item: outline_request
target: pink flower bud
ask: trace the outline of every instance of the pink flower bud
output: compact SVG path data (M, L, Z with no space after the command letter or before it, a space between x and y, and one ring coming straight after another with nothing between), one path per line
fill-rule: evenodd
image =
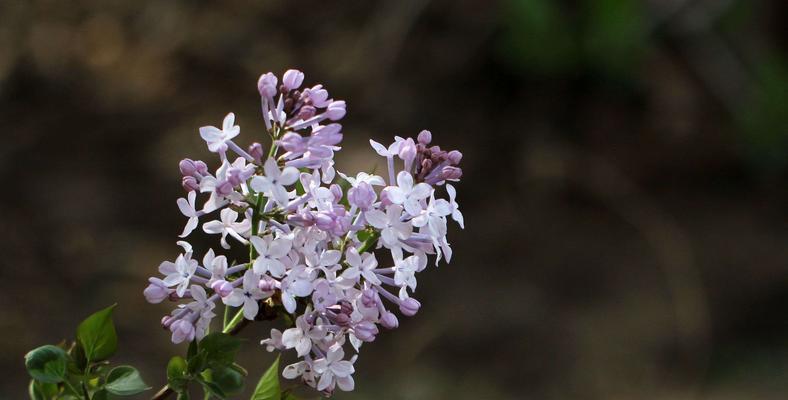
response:
M269 72L260 76L258 83L258 90L262 96L267 98L272 97L277 93L277 80L276 76Z
M331 192L334 197L334 200L338 202L343 196L343 192L340 186L336 184L332 184L329 188Z
M419 310L421 305L416 299L412 298L408 298L401 301L399 307L399 308L403 315L408 316L412 316L416 314Z
M144 291L144 295L146 299L149 303L155 304L160 303L167 298L172 290L166 287L163 281L157 278L149 278L149 284Z
M233 287L231 283L225 280L216 280L210 286L219 296L223 298L228 296L233 291Z
M264 153L262 146L260 143L255 142L250 145L248 149L249 154L259 163L261 162L262 157Z
M336 315L334 318L334 323L342 327L349 327L351 321L349 316L346 314L341 313Z
M354 326L353 331L356 337L360 340L366 342L370 342L374 341L376 336L379 332L378 328L374 323L367 321L362 321Z
M196 172L200 174L201 175L207 175L208 173L208 168L206 163L200 160L196 160L198 161L194 161L195 169L196 167Z
M376 299L377 297L375 294L374 290L370 289L365 289L362 293L361 301L364 306L369 308L373 307L377 305Z
M276 289L277 285L276 287L277 282L273 279L267 276L265 276L258 282L258 287L261 291L266 292L272 292Z
M185 191L189 192L199 190L199 185L196 179L192 176L184 176L182 179L182 187L183 187Z
M179 164L179 170L183 176L194 176L195 172L196 172L197 168L193 160L187 158L180 161Z
M458 165L460 162L462 158L462 153L456 150L453 150L448 153L448 158L449 162L453 165Z
M383 327L387 329L396 329L398 326L398 320L396 316L392 313L390 312L385 312L381 317L380 322Z
M314 106L309 105L305 105L301 107L297 116L301 119L306 120L313 117L316 113L316 110Z
M432 139L432 137L431 132L427 130L423 130L418 134L417 139L420 144L426 145L430 143Z
M303 82L304 78L303 72L293 69L289 69L284 73L282 82L284 86L288 91L299 88Z
M415 158L417 153L416 145L412 138L407 138L400 146L399 154L398 154L401 159L406 162L406 165L410 165Z
M233 185L230 181L225 181L216 186L216 192L221 195L226 196L233 192Z
M338 101L334 101L330 102L326 111L326 115L330 120L335 121L342 119L346 113L346 105L345 101L340 100Z

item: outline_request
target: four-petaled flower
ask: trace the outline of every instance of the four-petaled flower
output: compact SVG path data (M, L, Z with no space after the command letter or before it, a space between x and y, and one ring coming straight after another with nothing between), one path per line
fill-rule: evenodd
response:
M314 371L321 375L316 389L321 391L331 387L335 384L345 391L351 391L354 387L354 382L352 375L355 371L352 361L344 360L344 351L340 345L336 344L329 348L325 358L321 358L314 361Z
M225 153L228 147L227 142L231 140L240 133L240 126L234 125L235 121L235 115L231 112L224 118L221 130L213 126L204 126L199 129L201 137L207 142L209 150L216 153Z
M283 257L290 251L292 243L290 239L282 237L274 239L270 236L263 238L255 236L250 239L253 246L259 255L253 264L253 268L254 272L261 275L268 272L275 277L282 277L285 272L285 265L279 260Z
M165 275L163 282L169 287L177 285L176 293L179 297L183 296L198 266L198 262L190 258L190 254L187 254L188 258L181 254L176 259L175 263L168 261L162 262L159 267L159 272Z
M412 234L412 225L401 220L402 216L402 207L398 205L389 205L386 209L386 214L379 210L375 210L367 211L365 215L368 222L374 227L380 230L381 238L386 246L390 248L400 247L399 240L406 239Z
M290 196L286 187L295 183L299 176L299 171L294 167L286 167L281 170L277 166L276 161L272 158L268 158L263 167L266 176L256 176L251 179L250 186L255 190L273 198L277 204L283 207L286 206Z
M387 193L391 203L403 205L406 211L412 216L418 215L422 209L420 200L427 198L433 190L430 185L422 182L414 185L413 177L407 171L401 171L397 176L397 182L398 186L391 186L386 188Z
M225 208L220 213L221 220L210 221L204 224L203 227L204 232L211 234L221 234L221 246L226 249L229 249L230 247L226 240L228 234L243 244L247 244L248 242L243 236L248 234L251 228L251 222L248 218L240 222L236 222L238 216L237 212L229 208Z
M233 289L230 295L222 299L225 304L234 307L243 306L243 314L245 319L253 320L259 311L259 306L258 301L268 297L272 294L264 292L258 287L260 280L259 276L250 270L247 270L243 277L242 287Z

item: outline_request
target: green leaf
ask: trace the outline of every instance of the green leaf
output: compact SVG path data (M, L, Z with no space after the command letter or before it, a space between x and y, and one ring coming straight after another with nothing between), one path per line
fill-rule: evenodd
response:
M199 349L205 353L206 359L209 366L226 366L232 364L239 349L241 344L241 340L226 334L219 332L214 332L204 337L198 344Z
M53 383L46 383L34 380L31 380L29 386L29 395L32 400L48 400L52 399L56 397L58 393L58 388L57 384Z
M287 390L284 394L283 392L283 396L281 400L300 400L297 396L292 393L288 391Z
M258 383L250 400L281 400L281 393L278 375L280 358L279 355L273 363L263 375Z
M232 366L225 367L218 367L211 370L211 381L218 385L226 395L231 396L240 392L244 386L244 376L236 369Z
M190 373L198 373L202 371L206 368L207 364L207 353L203 350L199 350L196 354L188 359L188 363L187 370Z
M107 359L114 354L117 348L117 336L114 324L112 320L112 313L116 303L106 308L93 314L86 319L78 326L77 333L77 339L84 351L88 363Z
M203 375L197 376L197 379L202 386L203 386L205 393L224 400L227 396L221 387L217 383L210 381L210 374L207 374L208 378L204 377Z
M187 375L188 366L186 361L181 356L174 356L169 360L167 367L167 373L168 385L177 392L182 392L188 382Z
M35 379L44 383L58 383L63 381L65 377L68 360L68 356L65 350L59 347L52 345L46 345L37 348L27 353L25 357L25 365L30 375Z
M128 366L119 366L112 369L107 376L106 381L107 382L104 387L109 393L121 396L128 396L140 393L151 388L143 381L138 371L134 367Z
M197 353L198 349L196 340L192 340L189 344L187 352L187 359L190 359L194 357Z

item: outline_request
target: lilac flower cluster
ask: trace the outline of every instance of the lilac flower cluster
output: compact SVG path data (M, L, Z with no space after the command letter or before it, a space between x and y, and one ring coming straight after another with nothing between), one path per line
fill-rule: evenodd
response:
M342 127L338 122L346 113L345 101L332 99L322 84L302 89L304 73L288 69L280 83L274 73L263 74L258 81L264 125L273 142L267 153L258 142L244 149L234 141L241 132L232 112L225 117L221 127L207 126L199 130L210 151L218 154L221 164L213 173L204 162L185 159L179 163L186 196L176 202L187 221L180 238L185 238L201 225L205 233L219 236L221 249L229 250L233 244L248 247L249 261L232 265L220 250L207 249L200 261L187 241L177 242L184 249L174 262L164 260L159 267L160 277L151 277L144 294L148 302L185 301L161 321L172 333L172 342L199 340L207 334L218 303L237 311L236 317L224 322L223 331L229 332L243 319L254 320L268 308L294 325L282 332L274 328L262 343L268 351L294 349L301 360L284 368L283 377L298 379L324 393L353 389L354 362L363 343L374 341L381 329L395 329L399 323L394 310L405 316L414 316L422 305L412 295L417 286L416 274L428 265L428 255L435 255L436 266L442 258L449 262L453 251L446 239L448 217L463 226L463 218L457 204L455 188L447 182L458 181L463 173L458 165L463 155L458 150L446 151L432 144L430 131L421 131L416 139L398 137L388 146L369 140L374 150L386 159L388 178L363 172L350 176L334 171L334 155L342 139ZM438 198L438 191L445 191L448 199ZM357 354L346 358L348 346ZM197 203L198 193L204 200L199 207Z

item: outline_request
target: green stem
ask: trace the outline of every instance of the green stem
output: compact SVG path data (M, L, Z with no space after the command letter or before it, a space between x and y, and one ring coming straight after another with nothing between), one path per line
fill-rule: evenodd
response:
M243 312L243 308L240 308L236 313L230 322L226 325L222 331L222 333L227 334L228 334L244 319Z

